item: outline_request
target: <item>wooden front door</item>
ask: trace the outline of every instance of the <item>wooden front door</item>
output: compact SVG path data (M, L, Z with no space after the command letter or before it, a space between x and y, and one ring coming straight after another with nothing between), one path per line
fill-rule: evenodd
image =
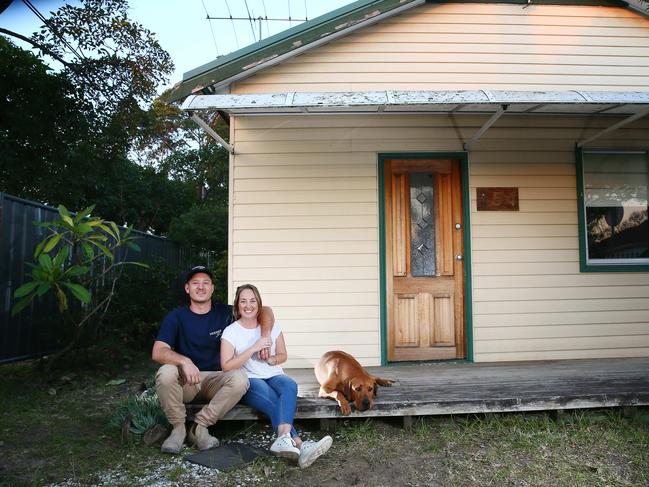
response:
M462 205L461 198L460 163L456 160L392 159L385 162L386 274L388 333L388 361L399 361L453 359L465 357L463 279L464 273Z

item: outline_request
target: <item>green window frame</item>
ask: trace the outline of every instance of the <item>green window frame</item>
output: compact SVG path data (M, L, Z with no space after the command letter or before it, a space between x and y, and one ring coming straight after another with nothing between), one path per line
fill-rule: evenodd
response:
M577 149L576 157L580 268L581 272L649 272L649 232L648 228L649 170L649 150L637 149L624 150L620 149Z

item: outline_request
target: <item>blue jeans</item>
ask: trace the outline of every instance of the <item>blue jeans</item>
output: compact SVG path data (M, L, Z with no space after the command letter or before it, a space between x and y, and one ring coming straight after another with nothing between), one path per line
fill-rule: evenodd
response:
M246 394L242 397L241 402L261 412L270 418L275 433L280 424L291 424L291 437L299 436L293 426L293 420L296 408L297 396L297 384L293 379L284 374L282 374L266 379L250 378L249 381L250 386Z

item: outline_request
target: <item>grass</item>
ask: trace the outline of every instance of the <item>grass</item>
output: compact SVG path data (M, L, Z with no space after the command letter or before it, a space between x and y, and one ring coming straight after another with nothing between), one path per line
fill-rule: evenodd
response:
M649 486L649 428L644 411L634 419L624 417L619 409L568 412L557 420L549 413L509 413L452 417L435 417L419 418L414 424L411 432L404 431L396 421L359 420L346 422L338 432L332 453L323 462L333 462L328 471L321 468L317 474L320 478L343 482L349 475L361 485L389 485L388 478L400 485L485 486L612 486ZM292 475L289 480L304 480L304 476ZM312 485L321 485L316 477ZM337 475L336 470L347 473Z
M135 462L126 462L125 469L131 464L150 457L150 452L137 446L122 443L119 434L109 426L116 404L130 393L138 389L143 377L149 374L145 366L134 371L125 370L96 370L81 374L58 373L48 377L30 364L16 364L2 367L0 383L0 436L2 443L0 451L0 483L7 485L41 485L66 478L83 478L102 468L107 468L126 458ZM116 386L106 385L116 374L127 379L123 384Z
M414 432L422 441L422 448L427 451L445 453L450 483L455 484L506 485L649 485L649 437L647 425L624 417L619 409L598 411L578 411L569 413L557 422L547 413L525 414L494 414L478 417L457 418L452 421L432 420L423 421Z
M110 427L110 420L119 404L152 377L154 368L144 356L131 361L131 367L58 374L47 378L27 364L0 366L0 486L34 486L73 480L69 485L150 485L224 486L235 485L350 485L531 486L649 486L649 410L641 408L634 418L625 417L620 409L572 411L556 417L548 413L516 413L418 418L410 431L403 430L399 420L341 420L334 434L334 445L328 454L306 470L301 470L292 463L272 457L260 458L252 464L228 473L208 469L197 470L178 456L162 455L157 448L122 441L118 430ZM256 423L246 428L234 427L218 432L222 440L242 438L246 444L260 437L260 444L267 447L271 433L268 425ZM306 435L316 439L326 433L317 431L318 422L297 425Z

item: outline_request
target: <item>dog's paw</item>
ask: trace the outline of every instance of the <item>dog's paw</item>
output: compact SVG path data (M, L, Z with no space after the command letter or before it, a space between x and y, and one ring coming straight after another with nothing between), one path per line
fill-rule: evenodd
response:
M351 408L349 404L340 404L341 413L345 416L347 416L351 414Z

